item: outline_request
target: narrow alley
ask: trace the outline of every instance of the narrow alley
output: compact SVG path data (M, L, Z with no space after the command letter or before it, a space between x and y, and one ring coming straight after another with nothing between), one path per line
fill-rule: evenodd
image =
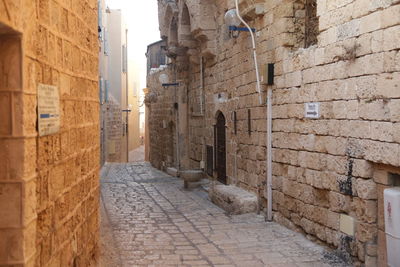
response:
M230 216L209 201L205 186L200 183L187 190L183 189L183 182L151 167L149 163L132 163L130 164L108 164L102 169L101 185L102 191L101 196L103 209L102 216L102 233L103 253L115 253L111 255L103 255L103 258L108 256L108 264L127 266L273 266L346 266L332 254L322 247L311 242L302 235L291 231L276 223L266 223L262 215L252 214Z

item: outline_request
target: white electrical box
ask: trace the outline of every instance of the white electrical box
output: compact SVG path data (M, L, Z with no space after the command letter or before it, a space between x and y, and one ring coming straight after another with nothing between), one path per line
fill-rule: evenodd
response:
M399 238L400 238L400 187L395 187L397 188L392 188L384 190L385 216L385 230L387 234L389 234L394 237Z
M387 251L388 267L400 267L400 204L400 187L397 187L384 190L384 207L386 240L387 242Z

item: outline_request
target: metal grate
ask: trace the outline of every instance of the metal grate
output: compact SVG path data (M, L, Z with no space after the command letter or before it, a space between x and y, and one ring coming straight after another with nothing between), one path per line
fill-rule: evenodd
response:
M214 155L213 146L211 146L207 145L206 148L207 163L206 168L207 174L212 177L213 175L213 164Z

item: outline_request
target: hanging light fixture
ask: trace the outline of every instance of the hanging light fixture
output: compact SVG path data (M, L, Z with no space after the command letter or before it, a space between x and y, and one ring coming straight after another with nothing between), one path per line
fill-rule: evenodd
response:
M163 87L174 86L178 86L179 84L178 82L170 83L169 80L169 75L164 73L159 75L159 81Z

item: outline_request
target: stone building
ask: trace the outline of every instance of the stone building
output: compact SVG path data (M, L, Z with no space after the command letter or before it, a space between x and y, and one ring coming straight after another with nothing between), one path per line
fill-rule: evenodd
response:
M262 81L260 105L250 32L229 30L224 18L227 11L235 8L235 0L158 0L161 37L167 43L167 54L171 62L167 68L149 74L147 101L149 110L150 148L150 162L158 168L203 169L212 180L251 192L257 197L260 210L272 205L274 220L327 244L352 257L356 262L371 266L385 266L386 258L383 194L385 188L400 185L400 3L396 0L377 1L355 0L301 0L279 1L239 0L239 7L242 17L255 30L256 52ZM272 116L272 163L268 169L268 115ZM166 73L174 86L161 86L159 76ZM269 91L272 95L272 112L267 114L266 98ZM272 193L268 195L268 171L272 174L271 181Z
M98 253L98 205L99 187L98 180L100 151L99 140L98 42L97 21L97 0L74 1L48 0L35 1L1 0L0 5L0 266L94 266Z
M166 52L166 44L164 40L161 40L156 42L149 45L148 45L146 54L147 62L147 75L149 75L151 70L157 69L161 66L166 65L166 59L167 61Z
M100 60L99 72L100 72L101 117L102 133L101 143L102 147L102 162L127 162L129 157L129 152L140 146L139 107L139 70L136 62L128 58L128 27L124 20L122 10L113 9L109 9L104 1L101 10L101 16L99 22L99 29L101 33L101 48L99 56Z
M121 10L113 10L108 8L105 3L102 9L102 14L103 20L100 26L103 34L100 56L102 64L100 68L100 81L102 81L101 89L102 101L102 129L103 135L102 142L103 150L102 150L104 161L115 162L128 162L128 123L129 119L128 106L128 72L127 49L127 28L124 22Z

